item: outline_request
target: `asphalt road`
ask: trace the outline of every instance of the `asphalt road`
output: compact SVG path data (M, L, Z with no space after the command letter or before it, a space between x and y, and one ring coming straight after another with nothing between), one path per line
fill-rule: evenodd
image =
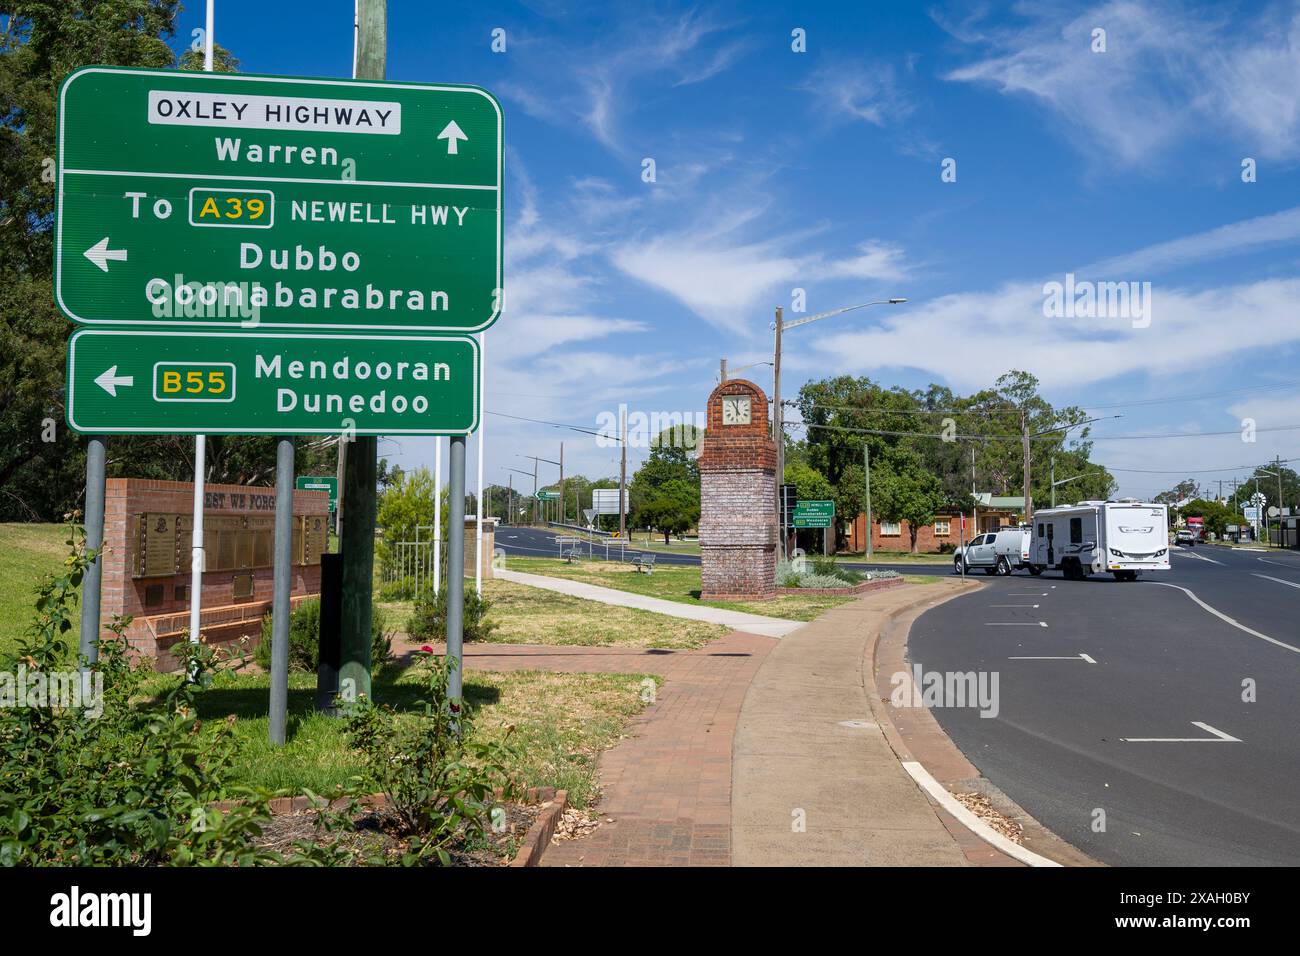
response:
M1035 579L1022 571L1008 578L977 578L986 586L925 613L914 623L909 642L910 660L925 671L998 673L998 713L984 718L975 708L947 706L932 710L944 729L980 771L1057 834L1103 862L1118 865L1300 865L1300 554L1237 551L1204 546L1175 551L1170 572L1146 574L1136 583L1118 583L1108 576L1068 582L1052 571ZM1243 701L1245 681L1254 683L1256 702ZM1105 830L1095 828L1102 810Z
M504 526L498 528L495 545L510 555L538 557L558 557L558 550L555 539L557 532L522 526ZM847 567L862 570L892 569L902 574L952 574L952 565L951 561L938 564L841 562ZM676 554L658 551L656 561L661 564L674 565L698 565L700 560L697 554ZM602 559L604 554L603 548L595 547L592 558Z

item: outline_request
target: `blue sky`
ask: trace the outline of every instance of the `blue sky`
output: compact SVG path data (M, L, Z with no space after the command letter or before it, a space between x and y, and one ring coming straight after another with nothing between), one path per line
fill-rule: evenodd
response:
M1300 5L1295 3L907 4L427 3L389 0L389 79L480 84L499 97L506 112L506 314L486 336L488 411L594 427L601 411L688 412L701 411L723 356L735 367L771 360L771 314L803 288L809 313L889 296L907 296L907 305L871 308L793 331L786 337L783 392L825 375L848 373L915 388L936 380L968 393L1016 367L1038 375L1049 400L1125 417L1096 424L1094 459L1116 470L1122 493L1147 497L1186 476L1226 480L1271 457L1300 458L1300 348L1300 177ZM352 67L352 2L217 0L215 37L251 72L347 77ZM518 454L555 458L563 440L568 473L616 474L615 452L580 434L487 415L485 481L506 483L506 467L531 468ZM1044 283L1076 281L1151 283L1149 319L1044 315ZM433 439L381 443L381 452L405 466L432 462ZM201 1L183 13L179 47L203 18ZM770 389L769 366L743 373ZM1244 418L1255 420L1256 441L1241 441ZM506 52L492 52L493 30L505 30ZM956 181L942 181L943 160L955 160ZM805 31L806 53L792 50L794 30ZM654 159L656 182L642 181L645 159ZM1254 160L1256 182L1243 182L1244 159Z

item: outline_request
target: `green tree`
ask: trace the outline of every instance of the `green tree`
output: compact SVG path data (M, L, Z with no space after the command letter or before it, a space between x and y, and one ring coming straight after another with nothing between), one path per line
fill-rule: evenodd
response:
M696 452L698 446L694 426L679 426L666 430L652 440L650 454L633 476L628 487L628 507L636 526L660 527L649 518L652 501L661 489L675 482L682 482L692 488L697 506L699 499L699 470ZM692 429L686 440L682 440L683 429ZM652 507L657 511L659 504Z
M664 535L665 545L670 544L670 534L681 534L695 525L700 518L700 504L699 487L681 479L675 479L653 489L641 504L638 511L638 522L654 528Z
M920 527L933 522L938 509L946 503L940 480L926 468L919 456L904 452L885 464L878 470L873 466L873 509L884 521L908 521L911 553L917 553L917 538Z
M431 469L421 467L402 473L395 482L380 492L377 505L376 524L382 535L376 544L376 557L385 576L395 571L399 557L397 543L415 541L418 528L420 541L432 540L432 526L434 518L434 477ZM449 506L448 489L444 486L441 490L440 531L442 541L448 541L448 518ZM472 513L468 507L466 514Z

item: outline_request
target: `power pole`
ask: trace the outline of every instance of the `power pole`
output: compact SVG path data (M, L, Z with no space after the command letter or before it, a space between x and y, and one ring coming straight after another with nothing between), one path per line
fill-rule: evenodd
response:
M1030 494L1030 443L1028 429L1027 409L1022 404L1021 411L1021 422L1023 453L1023 478L1024 520L1027 524L1032 522L1032 506Z
M626 407L621 405L620 409L621 425L621 457L620 476L619 535L621 539L625 539L627 534L626 521L627 507L626 482L627 460L627 436Z
M784 456L783 421L780 386L781 358L783 322L783 308L778 306L775 311L774 377L773 390L773 438L775 442L777 458L776 467L776 483L778 490L776 505L780 544L778 558L786 559L787 543L785 539L785 529L780 527L781 519L781 507L779 489L784 480Z
M869 445L864 441L864 482L865 504L865 557L869 562L873 557L872 510L871 505L869 451Z
M342 503L348 518L340 537L342 560L342 607L340 625L341 663L339 677L341 690L350 700L362 695L371 696L371 646L374 537L376 516L377 438L373 436L357 436L342 463L345 475ZM386 0L357 0L356 48L354 74L357 79L384 80L386 73ZM449 603L453 592L459 592L461 583L449 575ZM453 519L457 511L453 501Z

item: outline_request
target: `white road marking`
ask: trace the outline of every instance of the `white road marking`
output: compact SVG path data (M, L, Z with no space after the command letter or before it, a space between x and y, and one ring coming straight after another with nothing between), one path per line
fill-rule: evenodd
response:
M992 605L988 605L988 607L995 608L1039 608L1040 604L996 604Z
M1043 628L1048 628L1048 623L1041 621L1036 622L985 622L985 626L1039 626Z
M1062 865L1035 853L999 834L953 797L919 762L906 761L901 764L916 783L948 812L973 833L1005 854L1032 867L1058 867Z
M1296 653L1300 653L1300 648L1280 641L1246 626L1209 605L1203 601L1189 589L1181 586L1165 582L1150 582L1156 585L1170 587L1182 591L1201 607L1230 625L1250 635Z
M1172 554L1182 557L1189 557L1208 562L1217 565L1222 566L1222 562L1217 561L1206 557L1189 550L1183 551L1173 551Z
M1203 722L1197 721L1191 721L1193 725L1213 735L1212 737L1185 738L1119 738L1125 742L1241 742L1240 739L1227 734Z
M1300 564L1289 562L1281 562L1265 558L1257 558L1257 561L1274 565L1300 571Z
M1006 592L1006 596L1048 596L1048 592Z
M1257 573L1251 573L1254 576L1265 579L1296 588L1300 588L1300 583L1297 583L1274 577Z
M1090 664L1096 664L1096 661L1088 655L1082 653L1078 655L1066 656L1017 656L1009 657L1007 660L1082 660Z

